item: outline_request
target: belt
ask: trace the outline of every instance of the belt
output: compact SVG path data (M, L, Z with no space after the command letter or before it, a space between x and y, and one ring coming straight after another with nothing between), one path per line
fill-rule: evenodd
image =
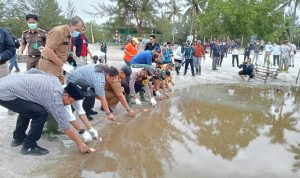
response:
M30 57L34 58L41 57L41 55L27 55Z

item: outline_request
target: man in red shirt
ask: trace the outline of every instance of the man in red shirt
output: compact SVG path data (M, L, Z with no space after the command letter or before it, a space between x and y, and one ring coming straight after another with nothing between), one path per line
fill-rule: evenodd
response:
M79 67L83 66L87 64L87 54L91 55L90 56L90 58L92 58L92 54L89 49L88 46L88 42L86 36L84 35L85 31L85 29L83 29L83 31L79 36L74 39L73 50L73 55L75 60L77 64L77 67Z
M200 40L199 39L194 47L195 51L195 53L193 57L194 67L195 65L196 70L196 74L202 75L201 74L201 59L204 54L205 56L205 52L203 48Z

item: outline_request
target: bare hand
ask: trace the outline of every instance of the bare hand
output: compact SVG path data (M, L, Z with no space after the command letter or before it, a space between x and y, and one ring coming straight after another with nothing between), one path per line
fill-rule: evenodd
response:
M107 114L107 119L112 120L110 121L115 121L114 118L113 114L111 112L108 116Z
M129 116L133 117L134 116L136 115L135 111L131 109L128 111Z
M80 151L83 153L90 153L91 151L91 150L86 144L82 142L79 146Z

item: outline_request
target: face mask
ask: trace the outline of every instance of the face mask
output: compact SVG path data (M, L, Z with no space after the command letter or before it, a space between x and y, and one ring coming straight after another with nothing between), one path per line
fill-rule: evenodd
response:
M75 38L79 36L80 32L76 31L73 31L71 34L71 36Z
M37 28L37 24L35 23L29 23L28 25L29 29L33 30Z

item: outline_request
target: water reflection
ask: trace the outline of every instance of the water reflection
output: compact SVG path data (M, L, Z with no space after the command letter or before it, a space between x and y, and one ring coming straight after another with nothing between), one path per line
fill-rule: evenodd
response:
M287 156L294 157L294 162L286 163L287 170L297 171L300 167L300 145L293 141L285 133L294 133L300 139L299 129L300 91L296 88L284 88L272 87L268 88L248 87L233 85L206 85L204 86L195 86L178 91L170 100L160 102L159 108L151 110L140 108L141 116L135 119L123 118L120 125L111 124L102 129L100 133L104 141L100 143L94 143L98 150L95 154L87 155L78 155L77 152L66 156L63 162L71 169L62 168L52 165L42 172L56 172L55 176L62 177L69 174L73 177L132 177L136 178L147 177L152 178L164 177L174 171L175 167L185 167L184 163L178 161L178 157L196 155L192 150L197 150L204 153L201 148L205 148L213 154L205 161L199 158L199 162L206 161L214 168L213 157L219 157L227 161L221 164L232 165L236 161L240 151L249 149L257 155L263 154L249 146L256 140L265 140L266 145L276 145L284 151ZM179 145L187 151L178 152L175 145ZM198 171L196 177L209 174ZM193 177L187 172L185 177ZM265 150L273 147L265 146ZM196 168L198 165L188 165ZM272 156L276 157L276 153Z

